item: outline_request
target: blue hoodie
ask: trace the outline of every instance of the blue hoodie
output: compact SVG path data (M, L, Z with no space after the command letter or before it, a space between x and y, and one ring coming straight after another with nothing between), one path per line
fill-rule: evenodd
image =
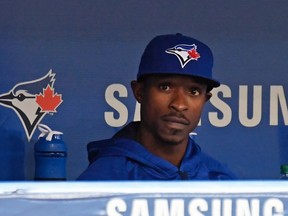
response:
M230 170L214 159L201 151L200 147L190 138L186 151L181 163L180 168L163 159L151 153L142 145L133 139L135 135L138 125L136 122L132 122L110 139L92 142L87 145L88 153L88 157L90 164L86 170L79 176L78 180L229 180L236 179L234 175Z

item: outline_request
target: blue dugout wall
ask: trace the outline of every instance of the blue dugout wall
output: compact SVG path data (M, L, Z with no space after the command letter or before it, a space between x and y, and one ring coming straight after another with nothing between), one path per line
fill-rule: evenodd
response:
M75 179L88 165L86 145L89 141L110 137L124 125L134 119L138 119L138 107L130 89L130 81L135 78L140 58L146 44L156 35L179 32L196 38L208 44L214 53L215 60L214 73L216 78L222 82L222 86L214 91L214 95L205 110L198 128L196 139L203 150L229 166L242 179L277 179L280 175L279 164L288 163L288 90L287 86L288 20L288 2L284 0L230 1L161 1L112 1L78 1L74 0L64 1L14 1L2 0L0 4L0 95L34 84L46 75L53 78L51 91L58 100L54 107L46 108L45 115L38 117L39 122L64 133L63 137L68 146L67 176L69 180ZM34 170L33 147L38 138L39 131L23 121L19 113L1 103L0 109L0 180L33 180ZM45 95L45 85L38 93L31 87L39 97ZM37 118L28 112L30 122Z

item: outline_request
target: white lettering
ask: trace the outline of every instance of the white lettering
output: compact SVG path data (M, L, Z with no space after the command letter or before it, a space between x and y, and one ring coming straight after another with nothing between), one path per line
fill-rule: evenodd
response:
M273 198L266 200L264 204L263 205L263 216L283 216L284 214L284 206L282 201L276 198Z
M230 88L226 85L224 85L222 84L221 86L215 89L213 89L212 93L213 95L210 100L211 104L220 111L222 112L222 118L220 117L218 112L210 112L208 115L209 119L211 124L217 127L224 127L228 125L231 122L232 118L232 111L228 104L227 104L222 100L219 98L218 94L222 93L224 98L231 98L231 92Z
M279 119L278 110L278 101L279 101L282 112L283 117L285 125L288 125L288 112L287 103L285 97L283 86L271 86L270 89L270 125L278 125L278 117Z
M205 215L201 213L203 212L208 211L208 205L206 200L205 199L197 198L198 199L193 199L189 202L188 211L190 216L203 216Z
M265 200L261 204L259 199L255 198L249 199L241 198L233 200L228 198L222 199L217 198L210 201L203 198L195 198L190 200L187 207L185 204L185 199L165 199L154 199L154 203L149 206L148 199L135 199L131 201L131 208L128 209L129 204L126 204L125 200L118 198L112 198L107 202L106 211L108 216L122 216L126 215L137 216L147 216L151 215L156 216L181 216L186 215L186 210L190 216L204 216L208 214L215 216L229 216L233 215L238 216L284 216L285 209L284 204L279 198L270 198ZM130 212L127 210L130 209Z
M221 200L219 199L213 199L212 202L212 214L210 215L217 216L221 216Z
M249 201L246 199L238 199L236 202L236 215L239 216L259 216L260 210L260 201L257 199L252 199L250 203L252 205L249 205Z
M252 98L253 104L253 113L251 118L249 120L248 115L248 86L239 86L239 120L243 126L249 127L253 127L258 125L260 123L262 115L262 86L254 86L253 89L253 100Z
M113 112L105 112L104 115L105 120L107 124L113 127L120 127L124 125L128 120L128 111L127 107L114 96L115 92L119 92L119 97L127 97L128 95L127 89L124 85L120 84L113 84L109 86L108 86L105 93L105 99L107 103L119 113L119 117L115 119L115 113Z
M261 123L263 112L263 101L267 101L269 99L269 114L265 113L264 114L269 116L269 124L275 126L279 125L279 119L282 113L283 120L285 125L288 125L288 102L285 96L284 87L280 85L276 85L270 86L270 98L264 98L263 97L263 87L259 85L253 86L253 95L250 100L248 92L249 90L249 85L240 85L239 90L238 107L232 107L226 102L233 96L229 86L222 84L221 86L212 90L213 95L210 100L212 106L214 106L217 110L208 112L208 117L210 124L216 127L227 127L232 121L232 108L234 112L238 111L239 122L246 127L255 127ZM121 98L128 98L128 93L127 89L124 85L115 83L108 86L105 92L105 99L107 103L114 111L107 111L104 113L104 117L107 124L112 127L121 127L127 123L129 114L127 107L121 100ZM136 101L134 112L133 121L140 121L140 110L141 105ZM201 126L201 118L198 124L198 126Z
M180 199L172 199L170 205L170 210L169 212L168 200L164 199L159 199L155 200L154 216L181 216L185 215L184 212L184 200Z
M124 213L127 209L127 207L125 201L119 198L112 198L114 199L109 200L108 204L107 202L106 211L108 216L122 216L121 212Z
M232 214L232 200L230 199L224 199L223 204L223 214L220 216L231 216Z
M140 106L141 108L140 102L139 104L136 100L136 103L134 115L134 119L132 120L136 121L140 121L141 117L140 116Z
M149 211L148 204L147 200L143 199L134 199L132 205L131 216L149 216Z

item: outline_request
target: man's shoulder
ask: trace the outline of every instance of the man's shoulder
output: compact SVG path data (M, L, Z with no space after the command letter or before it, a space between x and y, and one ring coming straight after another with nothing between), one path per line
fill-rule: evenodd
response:
M236 177L235 175L226 164L223 163L211 156L203 152L202 153L202 159L203 164L209 171L211 179L236 179Z
M199 145L195 143L193 143L194 147L193 155L191 158L193 164L198 164L198 170L204 172L208 172L211 179L235 179L236 177L234 173L228 168L229 167L212 156L202 151Z
M88 168L78 177L78 180L124 180L128 178L127 175L127 171L126 166L127 160L126 162L125 158L119 157L108 156L106 157L101 157L89 164Z
M95 159L101 150L101 149L106 148L113 143L113 140L111 139L102 139L104 140L99 140L90 142L87 144L88 158L89 162L92 163Z

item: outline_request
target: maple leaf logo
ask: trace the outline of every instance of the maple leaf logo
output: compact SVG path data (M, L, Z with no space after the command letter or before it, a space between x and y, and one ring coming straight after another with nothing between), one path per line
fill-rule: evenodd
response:
M195 50L197 49L192 49L188 51L189 56L194 60L198 60L199 57L200 59L200 54Z
M36 101L40 107L42 112L56 112L56 108L63 102L61 93L60 95L56 93L57 94L54 94L54 90L49 84L46 89L43 90L43 94L36 95Z
M175 55L178 59L180 63L182 68L183 68L191 61L199 61L197 60L201 57L197 50L197 46L194 44L188 45L190 44L179 44L171 48L168 48L168 49L164 51L169 54Z

